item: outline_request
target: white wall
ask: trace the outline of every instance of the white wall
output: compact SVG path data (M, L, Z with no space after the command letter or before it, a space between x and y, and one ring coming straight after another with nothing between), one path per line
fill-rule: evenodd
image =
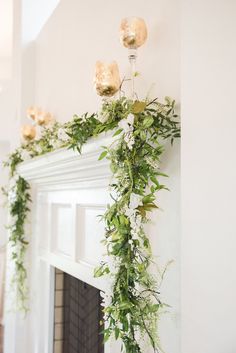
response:
M20 41L21 45L20 74L20 98L19 107L20 121L30 122L26 120L26 110L29 105L33 105L35 101L35 69L36 71L35 62L35 40L43 27L54 11L60 0L21 0L21 12L22 16L21 25L21 34Z
M232 0L201 0L195 1L183 0L182 29L182 72L181 76L182 90L182 248L182 348L181 353L234 353L236 349L236 307L235 303L236 293L236 219L235 215L236 179L235 153L236 147L236 110L235 106L236 58L235 40L236 36L236 2Z
M11 76L12 78L12 41L13 31L12 24L13 2L10 0L0 0L0 125L0 185L3 186L7 183L7 171L3 169L2 163L10 149L10 139L13 134L11 130L13 121L12 116L13 116L12 91ZM5 201L0 190L0 274L1 279L0 288L0 316L2 316L2 292L3 294L2 283L3 279L2 275L4 264L3 255L5 248L7 233L5 228L7 216L7 211L1 207Z
M20 28L21 24L20 5L20 0L15 0L13 5L13 0L0 0L0 77L0 121L1 125L0 130L0 142L8 141L12 148L18 144L19 138L19 122L18 105L20 94L20 83L19 81L21 76L19 71L20 65L20 57L21 53L20 46L20 40L21 32Z
M137 79L139 96L143 98L154 83L153 96L173 95L179 101L179 5L177 0L150 0L146 6L142 0L118 1L108 1L104 0L92 1L62 0L42 30L36 42L36 103L54 112L59 120L66 121L75 113L82 113L86 111L96 111L100 105L101 100L96 94L93 87L94 68L97 60L102 60L106 61L117 60L119 64L121 75L128 74L129 64L128 66L127 50L119 43L119 27L121 19L128 16L141 16L147 21L149 36L147 43L139 50L137 69L141 72L141 77Z
M13 40L13 4L12 0L0 0L0 120L1 124L0 131L0 142L2 140L6 141L10 139L12 123L12 119L14 110L13 98L12 75L12 62Z
M7 79L11 77L12 69L11 61L12 49L12 34L13 36L12 27L12 19L13 5L13 1L11 0L0 0L0 79Z

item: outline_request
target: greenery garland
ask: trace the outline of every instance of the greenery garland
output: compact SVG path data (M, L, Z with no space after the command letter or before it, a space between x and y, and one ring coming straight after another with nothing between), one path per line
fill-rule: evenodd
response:
M108 255L112 258L111 265L103 261L93 274L97 277L108 275L112 281L111 292L103 294L104 300L104 317L106 324L103 332L105 342L113 335L116 339L120 338L127 353L137 353L142 352L142 343L147 337L155 352L161 351L157 331L157 324L159 316L165 304L161 301L159 292L160 282L149 272L149 268L153 261L149 239L143 226L149 221L148 213L158 207L155 203L157 192L167 187L159 183L159 176L167 176L159 170L160 158L164 150L163 141L169 138L172 144L174 139L180 137L180 130L178 117L175 112L175 102L167 97L164 103L160 103L157 99L150 101L134 101L123 97L117 100L104 101L100 112L91 115L87 113L81 116L75 115L71 121L63 125L56 123L50 127L44 127L40 138L21 145L9 158L5 165L10 168L11 183L9 189L5 193L8 197L10 213L12 218L9 241L13 247L12 256L15 266L14 282L16 286L18 300L22 307L26 310L27 296L25 255L28 244L24 230L25 222L29 211L30 195L30 185L17 173L17 167L21 162L63 147L76 149L80 153L84 144L90 138L98 135L103 132L114 130L114 141L111 146L106 146L98 159L108 158L114 178L111 184L113 204L109 206L103 217L106 225L105 237L103 241Z

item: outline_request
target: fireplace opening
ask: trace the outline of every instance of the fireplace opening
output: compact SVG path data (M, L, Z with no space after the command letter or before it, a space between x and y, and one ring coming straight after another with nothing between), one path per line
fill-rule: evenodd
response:
M86 283L79 280L68 274L56 269L55 272L55 284L54 317L54 349L53 353L104 353L103 335L100 333L103 329L101 322L103 318L100 291L96 288Z

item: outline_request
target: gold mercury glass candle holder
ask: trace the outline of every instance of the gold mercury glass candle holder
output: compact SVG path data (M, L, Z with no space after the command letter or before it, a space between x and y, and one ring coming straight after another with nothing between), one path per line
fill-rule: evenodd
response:
M128 56L131 67L131 85L132 99L136 98L135 97L134 84L134 79L136 71L137 49L144 44L147 38L147 28L145 22L142 18L134 17L128 17L130 18L125 18L121 21L120 30L120 40L123 45L129 50Z
M117 64L114 60L113 62L109 64L99 61L97 61L95 71L95 76L94 81L96 90L98 95L107 97L111 97L113 96L117 93L120 88L121 80L120 81L119 69Z
M27 114L27 118L32 119L34 122L35 120L39 110L37 107L31 106L28 109L27 107L26 116Z
M21 129L21 134L22 138L26 141L30 141L34 139L36 135L36 128L34 126L30 125L23 125Z
M37 125L41 126L45 126L52 122L53 122L54 119L51 113L48 113L41 111L36 115L35 121Z

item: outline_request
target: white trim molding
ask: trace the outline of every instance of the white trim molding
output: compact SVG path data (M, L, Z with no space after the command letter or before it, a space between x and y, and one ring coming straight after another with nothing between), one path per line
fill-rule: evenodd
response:
M109 134L101 138L94 138L82 147L82 152L80 155L78 152L71 149L60 149L42 156L37 157L32 160L27 161L21 164L18 169L19 174L32 184L38 187L55 188L71 188L79 185L82 187L87 183L101 182L105 179L109 178L111 174L108 160L104 159L100 161L98 160L99 156L102 151L102 146L109 146L112 142L112 136Z
M55 267L101 290L106 290L109 283L108 279L94 278L93 272L95 267L101 260L106 261L105 250L100 244L104 231L104 223L99 221L98 216L105 212L108 203L112 202L108 188L111 176L109 161L105 159L99 161L98 158L103 150L101 146L109 146L113 140L110 134L89 141L83 147L81 154L71 149L63 149L32 159L21 164L18 169L18 173L30 183L32 188L32 208L30 216L30 243L27 260L28 264L28 277L30 292L29 306L30 310L24 320L18 321L17 314L6 320L6 338L12 340L22 337L14 350L6 348L12 346L6 341L4 353L52 353L53 329L54 320L52 307L54 306L54 279ZM105 345L105 353L120 353L120 345L113 342ZM10 335L14 322L17 338Z

